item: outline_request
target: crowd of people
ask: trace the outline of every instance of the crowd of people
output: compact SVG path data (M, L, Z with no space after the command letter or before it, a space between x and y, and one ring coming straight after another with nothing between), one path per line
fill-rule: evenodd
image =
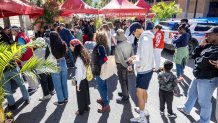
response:
M178 29L180 36L175 36L172 40L175 47L175 52L172 61L166 60L161 68L161 53L164 47L164 35L161 24L155 26L150 22L147 23L147 29L141 21L126 20L122 22L118 22L114 23L105 21L101 27L97 30L94 25L93 19L88 22L79 20L75 21L71 24L71 28L62 23L56 23L52 26L44 26L44 32L37 32L35 37L43 37L47 45L41 49L34 48L34 51L28 48L24 51L20 63L12 60L13 66L8 66L4 71L3 82L18 72L27 61L35 54L46 59L51 56L56 60L61 71L57 73L46 74L37 72L41 79L33 78L26 76L16 76L14 79L21 90L24 101L28 104L30 100L29 94L35 92L38 88L40 82L42 88L43 96L38 99L41 101L48 99L56 93L57 100L53 105L62 105L68 101L68 87L67 83L68 75L68 68L75 67L76 92L78 105L77 115L81 115L90 109L90 101L89 86L86 74L88 66L90 66L96 82L100 97L97 101L101 106L98 110L99 113L109 112L111 110L108 95L107 78L105 81L100 77L102 65L108 61L108 56L115 55L115 60L118 72L119 82L121 86L121 91L117 94L121 97L117 99L117 103L128 103L129 98L128 75L131 72L135 72L136 78L136 94L138 101L138 106L135 110L140 116L130 119L131 122L147 122L146 116L149 115L147 102L149 85L154 72L158 73L160 109L160 114L164 116L165 104L167 105L168 117L178 117L172 110L173 96L181 94L177 83L184 81L183 75L187 59L189 58L188 44L191 38L191 35L187 19L182 19ZM200 123L209 123L211 115L212 109L211 99L214 91L218 85L218 28L213 28L207 32L208 36L206 40L202 42L193 52L192 56L195 60L195 65L193 69L194 78L189 87L187 100L183 106L177 108L188 116L198 98L201 109L200 114ZM5 27L1 32L1 40L10 45L13 43L12 35L16 36L15 41L18 45L25 45L31 41L16 25L11 27ZM12 93L11 82L7 82L4 86L5 91L11 93L6 96L9 108L15 110L16 106ZM91 42L94 46L90 53L85 46L86 42ZM176 75L170 70L173 68L173 61L176 64ZM25 79L29 87L27 90L24 84ZM37 53L39 49L44 52Z

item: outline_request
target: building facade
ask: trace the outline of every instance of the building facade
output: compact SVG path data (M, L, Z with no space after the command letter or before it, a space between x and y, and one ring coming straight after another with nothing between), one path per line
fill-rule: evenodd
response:
M218 17L218 0L156 0L156 2L158 2L162 1L167 2L176 1L176 2L181 9L182 7L183 12L181 14L177 15L177 18L183 18L185 17L185 13L186 5L187 7L186 1L189 1L188 6L189 4L187 17L190 18L208 17ZM152 4L153 4L155 0L146 0L149 2Z

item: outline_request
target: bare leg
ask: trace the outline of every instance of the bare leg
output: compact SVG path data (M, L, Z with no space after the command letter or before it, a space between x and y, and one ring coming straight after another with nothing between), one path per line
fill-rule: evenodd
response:
M144 91L145 93L144 89L137 88L137 92L138 104L140 111L143 111L144 109L145 104L144 95Z

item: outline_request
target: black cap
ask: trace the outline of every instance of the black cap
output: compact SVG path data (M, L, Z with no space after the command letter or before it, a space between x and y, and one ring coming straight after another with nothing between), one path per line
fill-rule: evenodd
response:
M135 31L137 30L135 29L142 29L142 25L140 23L136 22L135 22L131 24L130 27L130 32L129 36Z
M204 33L218 33L218 27L216 26L217 27L213 27L209 30Z

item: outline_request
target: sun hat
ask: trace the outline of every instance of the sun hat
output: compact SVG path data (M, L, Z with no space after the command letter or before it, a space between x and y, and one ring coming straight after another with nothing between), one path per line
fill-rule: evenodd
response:
M118 41L127 41L127 37L125 36L124 31L123 29L118 29L116 35L115 34L115 39Z

